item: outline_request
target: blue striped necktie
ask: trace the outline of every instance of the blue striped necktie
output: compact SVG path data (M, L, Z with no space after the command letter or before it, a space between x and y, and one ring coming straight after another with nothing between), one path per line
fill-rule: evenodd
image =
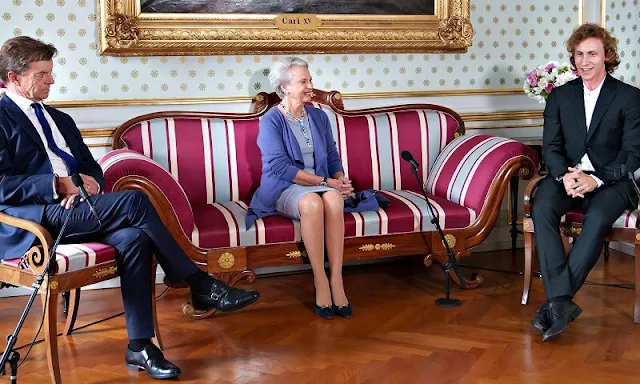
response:
M32 106L34 110L39 122L43 129L44 134L46 138L49 149L57 155L63 160L66 165L70 175L79 172L79 164L77 160L71 155L59 148L55 142L52 132L51 128L43 113L42 106L38 103L33 103Z

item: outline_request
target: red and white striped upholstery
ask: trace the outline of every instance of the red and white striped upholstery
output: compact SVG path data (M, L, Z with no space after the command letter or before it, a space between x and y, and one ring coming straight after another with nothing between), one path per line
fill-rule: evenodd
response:
M56 250L56 274L58 274L75 271L84 268L114 260L115 256L115 249L107 245L98 243L85 243L81 244L60 244ZM29 269L30 267L26 256L19 258L0 261L2 264L14 267L18 269Z
M460 136L447 145L438 157L427 180L426 186L428 193L456 203L469 208L477 212L481 211L486 201L489 189L500 169L504 165L511 159L524 154L533 159L538 158L533 150L521 143L514 140L483 134Z
M420 192L420 187L416 182L408 163L402 160L400 155L404 149L412 153L421 166L421 172L425 180L442 149L454 139L454 135L458 127L458 121L447 113L435 110L410 110L394 112L369 114L358 116L343 116L334 112L330 107L316 104L328 115L340 156L347 175L357 189L407 190Z
M250 200L260 182L262 165L260 152L257 145L258 119L242 120L238 119L198 118L181 117L179 118L161 118L149 120L138 123L127 130L122 137L128 148L151 159L169 173L185 192L188 200L192 204Z
M185 234L189 237L193 231L194 223L194 219L191 205L184 190L176 179L161 166L156 162L148 157L132 150L120 149L108 153L98 161L103 170L106 182L105 187L105 191L112 191L115 183L126 176L135 175L145 177L162 191L172 207Z
M637 224L638 216L638 210L625 210L623 214L613 223L613 228L620 228L635 229ZM566 223L572 223L581 224L584 218L584 214L581 209L577 209L569 212L563 217L562 221Z
M511 158L522 154L535 156L534 152L522 144L511 140L483 135L462 136L454 141L454 134L459 127L456 119L447 113L434 110L411 110L350 116L338 114L326 106L316 105L327 113L345 170L358 190L373 188L381 191L391 202L390 207L376 212L350 213L345 215L345 236L350 237L432 230L429 212L408 163L399 156L404 149L410 151L421 165L425 183L428 177L433 202L444 228L463 228L472 224L482 209L489 187L499 168ZM121 137L129 150L115 150L99 161L105 171L107 190L120 178L132 174L144 176L161 188L175 209L185 234L194 244L203 248L229 247L300 241L299 222L276 216L258 220L255 226L246 231L244 223L249 202L260 181L262 165L257 140L260 119L228 119L189 117L147 119L128 128Z
M194 205L196 228L191 240L195 245L205 248L247 246L297 241L301 241L300 222L279 216L273 216L258 220L249 230L245 229L245 217L249 201L239 202L223 202ZM375 212L345 213L345 237L353 237L435 230L427 207L421 194L411 191L380 191L391 203L389 207ZM443 228L449 229L466 227L474 221L477 215L473 210L434 196L430 198Z

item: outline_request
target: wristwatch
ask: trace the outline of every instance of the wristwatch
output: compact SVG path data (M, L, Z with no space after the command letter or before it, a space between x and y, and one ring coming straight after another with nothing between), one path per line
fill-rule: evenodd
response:
M327 177L324 177L322 181L319 184L319 186L322 186L327 187L328 185L327 181Z

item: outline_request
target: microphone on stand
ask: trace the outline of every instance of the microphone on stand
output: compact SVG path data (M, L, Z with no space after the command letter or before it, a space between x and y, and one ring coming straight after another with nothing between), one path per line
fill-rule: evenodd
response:
M637 183L633 172L628 172L628 167L624 163L620 165L619 174L617 169L614 172L615 179L619 181L624 181L625 179L629 179L639 200L640 198L640 189ZM637 210L638 204L634 202L629 193L627 193L629 201L634 208Z
M436 305L443 307L450 307L462 305L462 301L458 299L454 299L450 297L450 280L451 268L453 268L457 274L462 288L465 288L465 283L454 255L449 246L439 222L434 209L429 200L421 179L418 174L419 163L414 159L410 152L405 150L401 154L402 158L411 165L412 172L415 176L428 207L431 217L431 223L435 226L446 249L448 257L447 261L444 263L443 268L445 272L445 297L436 299Z
M84 182L82 178L79 173L74 173L71 177L74 184L80 191L80 196L88 203L91 213L94 215L98 222L99 226L102 225L101 221L94 204L90 199L90 197L86 191L84 187Z
M419 167L419 165L415 159L413 157L410 152L405 150L401 154L402 158L406 161L410 163L413 170L417 171Z

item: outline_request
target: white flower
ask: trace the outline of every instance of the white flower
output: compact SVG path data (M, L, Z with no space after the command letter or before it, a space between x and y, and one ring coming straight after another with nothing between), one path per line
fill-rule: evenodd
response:
M545 103L548 96L546 88L554 88L562 85L576 78L568 63L564 63L560 64L554 61L551 61L544 65L540 65L526 74L523 89L527 96L541 103ZM535 82L535 86L531 84ZM550 84L554 86L549 87Z

